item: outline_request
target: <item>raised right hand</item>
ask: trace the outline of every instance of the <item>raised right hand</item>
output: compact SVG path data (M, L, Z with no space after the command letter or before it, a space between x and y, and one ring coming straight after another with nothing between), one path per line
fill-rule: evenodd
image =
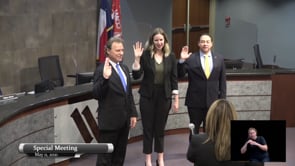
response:
M142 55L143 51L142 43L137 41L133 46L134 53L135 59L136 60L140 59L141 55Z
M111 77L112 72L112 68L110 64L109 59L110 58L106 57L104 66L103 71L103 76L105 79L109 79L110 75Z
M189 51L189 47L187 46L186 46L182 47L182 48L180 56L182 56L180 58L184 60L187 60L185 59L189 58L192 53L190 52Z

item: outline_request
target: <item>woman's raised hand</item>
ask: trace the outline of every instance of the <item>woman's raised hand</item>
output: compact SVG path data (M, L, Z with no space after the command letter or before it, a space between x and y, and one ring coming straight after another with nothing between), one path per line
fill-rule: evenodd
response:
M137 41L133 46L134 53L135 59L135 60L139 60L143 52L143 50L142 43Z

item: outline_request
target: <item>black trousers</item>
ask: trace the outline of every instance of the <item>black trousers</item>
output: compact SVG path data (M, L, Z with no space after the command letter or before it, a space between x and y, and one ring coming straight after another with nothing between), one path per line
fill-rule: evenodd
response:
M112 143L114 146L114 151L111 153L106 153L98 154L97 159L96 166L123 166L125 158L127 145L128 142L129 126L126 121L126 125L125 125L121 128L117 130L100 130L99 141L101 143Z
M208 110L208 108L198 108L188 107L188 111L190 122L191 124L192 122L195 126L195 128L194 133L197 134L199 133L200 126L203 121L203 128L205 132L205 129L206 117Z
M140 110L142 119L143 131L143 153L148 154L152 153L152 152L153 140L154 142L154 151L158 153L162 153L164 150L164 132L169 112L169 111L171 107L171 99L167 99L164 92L164 88L165 87L156 85L153 90L153 97L151 98L146 98L148 97L141 96L140 101Z

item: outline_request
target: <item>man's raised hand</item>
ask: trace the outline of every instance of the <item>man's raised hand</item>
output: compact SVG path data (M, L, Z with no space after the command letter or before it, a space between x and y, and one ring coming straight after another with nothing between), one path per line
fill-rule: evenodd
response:
M105 79L109 79L110 75L111 77L112 72L112 68L109 61L109 60L108 56L105 60L103 71L103 76Z
M183 46L185 47L182 47L181 53L180 57L181 55L181 59L185 60L190 57L190 55L193 53L189 52L189 47L187 46Z

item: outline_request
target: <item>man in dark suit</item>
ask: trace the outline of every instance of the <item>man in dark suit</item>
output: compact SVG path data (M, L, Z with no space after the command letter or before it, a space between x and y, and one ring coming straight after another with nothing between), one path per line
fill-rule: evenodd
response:
M202 122L203 122L203 127L205 130L205 119L208 109L213 102L217 99L224 98L226 97L226 80L224 60L223 56L211 51L213 44L212 38L209 34L204 34L200 36L198 45L200 50L192 54L189 50L188 46L183 46L180 59L178 63L178 76L183 77L188 73L188 86L186 96L185 105L187 106L190 120L195 126L195 133L199 133L199 129Z
M99 139L99 143L112 143L114 147L113 153L98 154L96 166L123 166L125 157L128 140L129 129L135 127L137 119L137 114L132 93L132 90L129 73L127 66L121 63L123 58L124 48L122 38L114 37L107 42L106 48L106 52L108 56L105 61L105 63L100 64L97 68L94 74L94 81L93 92L94 98L98 100L98 124L100 132Z

